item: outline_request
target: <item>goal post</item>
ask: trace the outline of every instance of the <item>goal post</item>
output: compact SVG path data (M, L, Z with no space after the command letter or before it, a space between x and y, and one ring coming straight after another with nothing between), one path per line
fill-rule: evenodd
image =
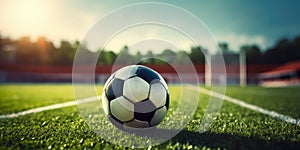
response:
M246 54L244 50L240 50L239 54L240 74L240 85L242 86L246 86L247 84L247 75L246 60Z
M235 85L246 86L247 84L247 72L246 57L246 53L242 50L238 53L234 53L226 52L228 53L223 53L222 56L224 59L226 71L226 78L222 79L227 81L225 82L230 85L230 84ZM205 65L205 84L206 86L210 86L213 84L222 84L220 79L221 78L216 75L212 76L211 69L211 65L216 65L213 67L218 67L217 63L219 62L215 59L219 58L215 55L221 55L219 54L214 54L212 55L206 52L205 57L206 58ZM216 63L213 62L218 62Z

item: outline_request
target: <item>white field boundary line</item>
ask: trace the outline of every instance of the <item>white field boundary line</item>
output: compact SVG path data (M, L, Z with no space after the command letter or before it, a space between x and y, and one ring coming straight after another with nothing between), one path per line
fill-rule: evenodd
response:
M66 107L72 106L77 104L81 104L95 101L101 98L97 96L93 96L95 97L90 97L82 99L76 100L77 101L72 101L56 104L40 107L35 108L24 111L19 112L5 115L1 115L0 118L1 119L9 118L13 118L26 115L29 114L42 112L44 111L56 109Z
M289 116L284 115L276 112L274 111L268 110L261 107L255 105L249 104L240 100L227 96L213 91L207 90L203 88L197 88L190 86L190 89L200 92L200 93L215 97L221 99L223 99L227 101L238 105L242 107L250 109L261 113L269 116L273 118L282 120L288 123L299 125L300 125L300 120L295 119Z
M221 99L223 99L227 101L238 105L242 107L250 109L267 115L273 118L279 119L292 124L300 125L300 120L295 119L289 116L284 115L279 113L262 108L251 104L246 103L242 101L225 95L212 91L207 90L203 88L196 88L191 86L190 89L194 90L201 93ZM101 98L97 96L93 97L91 97L78 100L74 101L71 101L63 103L46 106L35 108L20 112L0 116L0 119L9 118L13 118L26 115L29 114L41 112L49 110L55 109L72 106L78 104L86 103L95 101Z

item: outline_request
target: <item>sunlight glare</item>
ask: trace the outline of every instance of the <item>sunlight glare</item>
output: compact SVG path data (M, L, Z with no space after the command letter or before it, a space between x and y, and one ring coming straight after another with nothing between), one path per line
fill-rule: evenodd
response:
M10 14L9 16L10 20L15 24L11 27L15 30L19 30L23 32L23 34L28 34L32 36L35 36L43 34L45 29L50 26L49 25L49 17L51 17L51 5L48 3L52 1L38 0L22 0L16 1L12 0L8 6L11 8L7 8L8 14Z

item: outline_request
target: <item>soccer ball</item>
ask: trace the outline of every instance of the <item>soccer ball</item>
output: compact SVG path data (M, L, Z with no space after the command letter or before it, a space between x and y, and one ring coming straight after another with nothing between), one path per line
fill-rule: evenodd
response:
M102 103L104 112L112 123L119 128L123 129L127 127L136 128L147 128L157 126L163 119L167 113L169 105L169 94L166 82L164 80L157 72L147 67L139 65L131 65L122 68L117 71L111 75L105 83L102 95Z

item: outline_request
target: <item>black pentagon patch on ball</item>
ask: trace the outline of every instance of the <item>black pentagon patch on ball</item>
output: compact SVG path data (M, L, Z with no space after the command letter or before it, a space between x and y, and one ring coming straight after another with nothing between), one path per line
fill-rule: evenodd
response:
M156 109L155 105L149 100L144 101L140 102L134 104L135 111L134 114L134 118L138 120L145 121L149 122L153 117L155 113Z
M111 80L109 84L108 82L107 88L106 86L105 93L106 95L108 100L112 100L118 97L122 96L123 91L123 87L124 81L120 79L116 78L115 78Z
M156 110L157 109L153 103L149 100L144 100L146 101L142 101L134 104L134 112L141 113L148 113Z
M134 114L134 118L138 120L145 121L150 121L153 117L155 113L155 111L151 111L153 112L144 113L140 113L136 112Z
M157 73L152 70L148 68L143 66L139 66L137 70L137 76L143 79L150 84L152 81L156 80L160 80L160 78Z

